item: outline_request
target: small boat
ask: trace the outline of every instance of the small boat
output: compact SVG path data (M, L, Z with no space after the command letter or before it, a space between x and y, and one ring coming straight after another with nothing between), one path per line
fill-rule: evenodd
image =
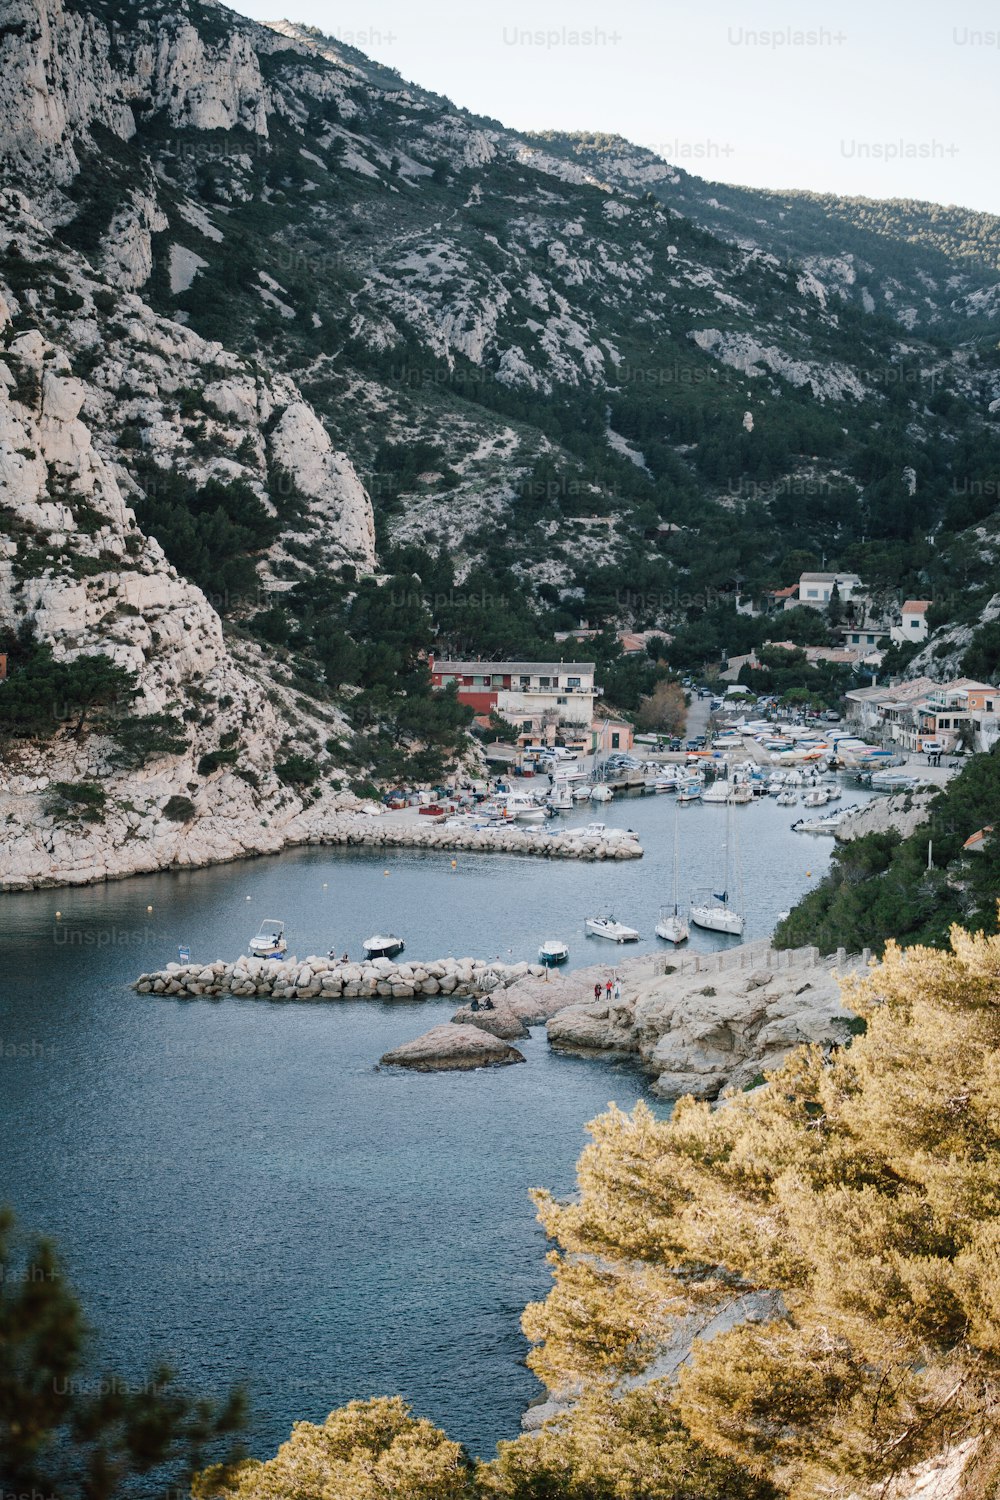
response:
M549 939L542 943L538 951L538 959L545 967L553 967L567 961L569 954L569 946L558 940Z
M695 783L686 783L678 785L677 798L677 803L686 803L701 800L703 794L701 785Z
M841 825L854 813L858 811L857 805L853 804L847 807L835 809L821 816L812 818L801 818L791 825L792 830L805 833L826 834L836 834Z
M728 781L719 779L713 782L703 791L701 800L705 803L724 804L730 800L730 787Z
M784 807L796 805L798 800L797 794L791 790L780 791L776 799L776 805Z
M713 900L690 905L690 922L702 928L732 935L741 936L744 928L744 917L729 906L727 894L725 891L721 896L713 894Z
M252 957L280 957L284 955L287 947L284 922L276 919L264 919L255 937L250 940L248 951Z
M816 808L824 806L829 799L828 793L826 787L816 787L806 793L803 799L803 807Z
M586 918L584 926L588 934L620 943L638 941L640 936L638 931L619 922L611 915Z
M585 827L583 831L585 835L597 836L601 836L605 834L607 830L607 825L602 822L590 822Z
M672 912L662 911L654 930L658 937L676 945L680 944L689 938L690 932L688 924L675 908Z
M589 795L591 800L597 802L607 802L611 801L614 795L612 789L602 783L598 783L591 788Z
M590 796L590 790L589 786L578 786L574 788L572 795L574 801L578 801L589 800Z
M753 790L749 784L744 782L734 784L729 795L729 801L736 805L745 805L751 803L754 797Z
M405 945L403 940L395 935L375 935L364 941L362 945L366 959L384 958L392 959L404 950Z
M553 810L559 812L572 810L573 804L573 793L568 787L561 785L553 788L547 799L547 805Z

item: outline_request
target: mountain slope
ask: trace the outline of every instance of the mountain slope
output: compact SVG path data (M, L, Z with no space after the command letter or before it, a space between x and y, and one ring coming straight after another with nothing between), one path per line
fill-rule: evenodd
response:
M3 774L25 799L9 826L25 851L18 879L58 878L67 870L149 868L211 845L196 832L225 806L221 853L272 846L335 815L353 787L420 774L433 780L464 737L456 704L430 695L424 657L434 648L489 654L573 653L552 636L586 618L608 630L593 646L612 702L632 708L663 667L618 659L614 629L639 624L675 634L674 659L696 665L771 628L735 614L734 598L785 582L812 558L858 568L882 587L932 591L951 576L969 515L953 502L961 485L989 486L997 469L998 356L987 340L955 350L832 295L803 262L709 233L699 220L709 188L623 143L598 152L569 137L530 140L461 110L304 27L263 27L199 0L155 0L140 13L113 0L17 0L0 35L0 66L13 85L0 105L0 165L5 195L0 246L3 557L0 567L0 620L13 670L0 711L57 663L108 651L120 664L141 713L169 717L140 768L119 768L122 704L86 733L73 716L8 737ZM128 839L37 792L39 778L73 785L110 780L110 804L129 803L136 778L158 789ZM921 266L901 248L909 298ZM177 830L163 812L174 798L190 819ZM78 853L60 852L67 822Z

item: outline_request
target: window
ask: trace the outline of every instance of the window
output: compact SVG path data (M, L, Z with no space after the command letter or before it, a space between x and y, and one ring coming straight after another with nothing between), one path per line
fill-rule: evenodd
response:
M528 721L522 721L522 728L524 733L530 733L532 728L532 724L530 720Z
M851 635L851 640L853 644L860 644L860 636L857 632Z
M815 599L818 598L818 590L814 589L807 589L806 593L806 597Z
M911 618L910 622L911 628L915 629L919 629L920 624L920 620L917 618Z
M530 686L530 676L525 675L521 675L519 680L521 689L528 689Z
M611 749L620 749L620 732L612 732L611 737Z
M500 688L504 686L504 680L502 675L494 674L491 679L491 686Z
M540 688L548 688L553 685L550 676L540 676L538 680Z
M569 690L579 690L581 686L581 677L569 677L567 680L567 686Z

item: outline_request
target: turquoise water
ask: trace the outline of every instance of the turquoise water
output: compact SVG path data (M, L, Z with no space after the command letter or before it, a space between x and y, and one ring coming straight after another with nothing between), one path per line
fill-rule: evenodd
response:
M628 1108L645 1092L642 1078L627 1068L551 1055L540 1029L522 1046L528 1065L472 1074L416 1075L373 1070L384 1050L450 1017L453 1004L178 1002L136 996L127 986L139 971L171 960L182 942L203 959L238 954L264 915L286 918L295 953L352 950L373 930L388 927L407 937L407 956L475 955L531 958L544 936L566 937L574 966L621 952L582 934L582 917L606 906L641 930L648 948L659 902L670 899L673 802L661 796L610 805L601 817L640 829L648 855L640 862L608 866L501 857L440 855L315 849L200 872L158 875L105 886L3 897L4 963L0 987L0 1198L12 1202L24 1224L57 1237L98 1334L100 1357L132 1377L166 1355L190 1385L217 1392L236 1380L248 1385L252 1403L251 1448L262 1456L273 1450L297 1418L322 1419L332 1407L354 1397L397 1392L479 1454L517 1433L520 1413L537 1393L517 1321L525 1303L547 1291L546 1247L527 1193L535 1184L570 1191L586 1122L613 1100ZM789 833L790 812L768 803L739 810L749 938L769 932L777 913L825 868L831 843ZM681 808L682 885L717 884L724 809ZM727 941L698 933L698 947Z

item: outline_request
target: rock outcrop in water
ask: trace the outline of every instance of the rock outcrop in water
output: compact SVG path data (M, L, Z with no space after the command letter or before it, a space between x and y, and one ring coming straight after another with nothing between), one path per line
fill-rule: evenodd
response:
M669 1099L688 1094L714 1100L725 1087L743 1088L780 1063L793 1048L804 1043L841 1044L848 1039L853 1016L841 1004L836 961L823 960L815 949L772 951L763 945L749 946L717 955L691 955L676 969L655 973L653 964L625 972L620 1002L584 1001L563 1009L548 1022L549 1041L556 1049L621 1057L633 1055L655 1079L652 1091Z
M384 1054L380 1060L382 1065L395 1066L426 1072L464 1070L511 1065L525 1061L523 1054L516 1048L477 1026L445 1023Z

